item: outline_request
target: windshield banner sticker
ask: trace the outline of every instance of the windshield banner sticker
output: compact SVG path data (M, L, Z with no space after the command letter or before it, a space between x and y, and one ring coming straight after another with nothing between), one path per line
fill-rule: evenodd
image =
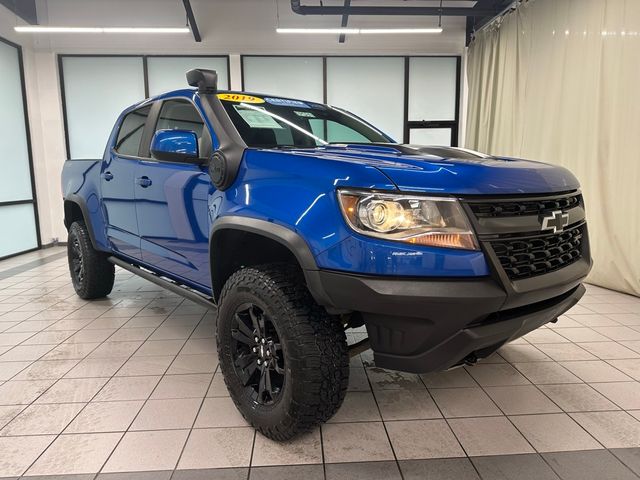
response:
M288 99L280 98L266 97L265 99L268 103L279 106L291 107L306 108L310 108L308 104L304 102L297 100Z
M243 94L231 93L220 93L216 96L221 100L241 103L249 103L258 104L266 102L261 98Z

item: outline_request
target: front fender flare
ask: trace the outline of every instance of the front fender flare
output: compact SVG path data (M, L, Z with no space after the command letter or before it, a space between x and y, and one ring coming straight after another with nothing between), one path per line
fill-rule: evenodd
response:
M214 270L213 265L215 252L212 251L212 243L216 233L226 229L245 231L264 236L281 244L292 252L304 274L308 289L318 304L331 308L331 303L321 283L317 263L306 241L296 232L284 226L264 220L241 216L223 216L214 221L209 238L209 249L211 260L211 285L214 286Z

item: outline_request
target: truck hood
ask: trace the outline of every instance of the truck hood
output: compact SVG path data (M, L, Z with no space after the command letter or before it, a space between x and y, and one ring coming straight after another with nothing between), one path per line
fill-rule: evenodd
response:
M564 168L534 161L503 157L491 156L459 148L393 144L346 144L321 147L313 149L295 149L290 151L297 155L310 156L331 161L339 161L363 164L374 167L383 172L401 191L433 193L499 195L504 194L528 194L562 192L579 188L579 182L571 172Z

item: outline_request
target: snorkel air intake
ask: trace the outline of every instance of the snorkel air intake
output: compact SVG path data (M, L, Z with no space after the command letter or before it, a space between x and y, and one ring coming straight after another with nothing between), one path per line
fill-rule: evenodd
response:
M189 85L197 88L206 114L212 125L218 142L217 148L214 152L209 163L209 174L214 185L218 189L224 191L232 185L237 175L245 150L247 146L236 129L217 95L218 90L217 85L218 77L216 71L204 69L194 69L186 72L186 78Z

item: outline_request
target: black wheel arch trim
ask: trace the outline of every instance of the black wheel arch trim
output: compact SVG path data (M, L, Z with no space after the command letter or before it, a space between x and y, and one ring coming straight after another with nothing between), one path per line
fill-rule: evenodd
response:
M333 306L321 282L320 271L315 259L307 243L299 234L284 226L264 220L241 216L224 216L217 219L213 224L209 239L209 248L211 259L211 284L215 285L214 279L215 271L214 265L215 259L215 253L212 249L213 240L218 232L225 230L239 230L264 236L279 243L292 252L304 274L308 289L318 304L328 307Z
M69 202L75 204L79 207L82 214L85 225L88 231L92 246L96 250L100 250L97 246L93 229L93 227L90 221L90 216L84 198L76 194L69 194L64 197L64 202L65 206L64 211L64 224L67 230L71 227L72 221L68 218L66 205L68 201Z

